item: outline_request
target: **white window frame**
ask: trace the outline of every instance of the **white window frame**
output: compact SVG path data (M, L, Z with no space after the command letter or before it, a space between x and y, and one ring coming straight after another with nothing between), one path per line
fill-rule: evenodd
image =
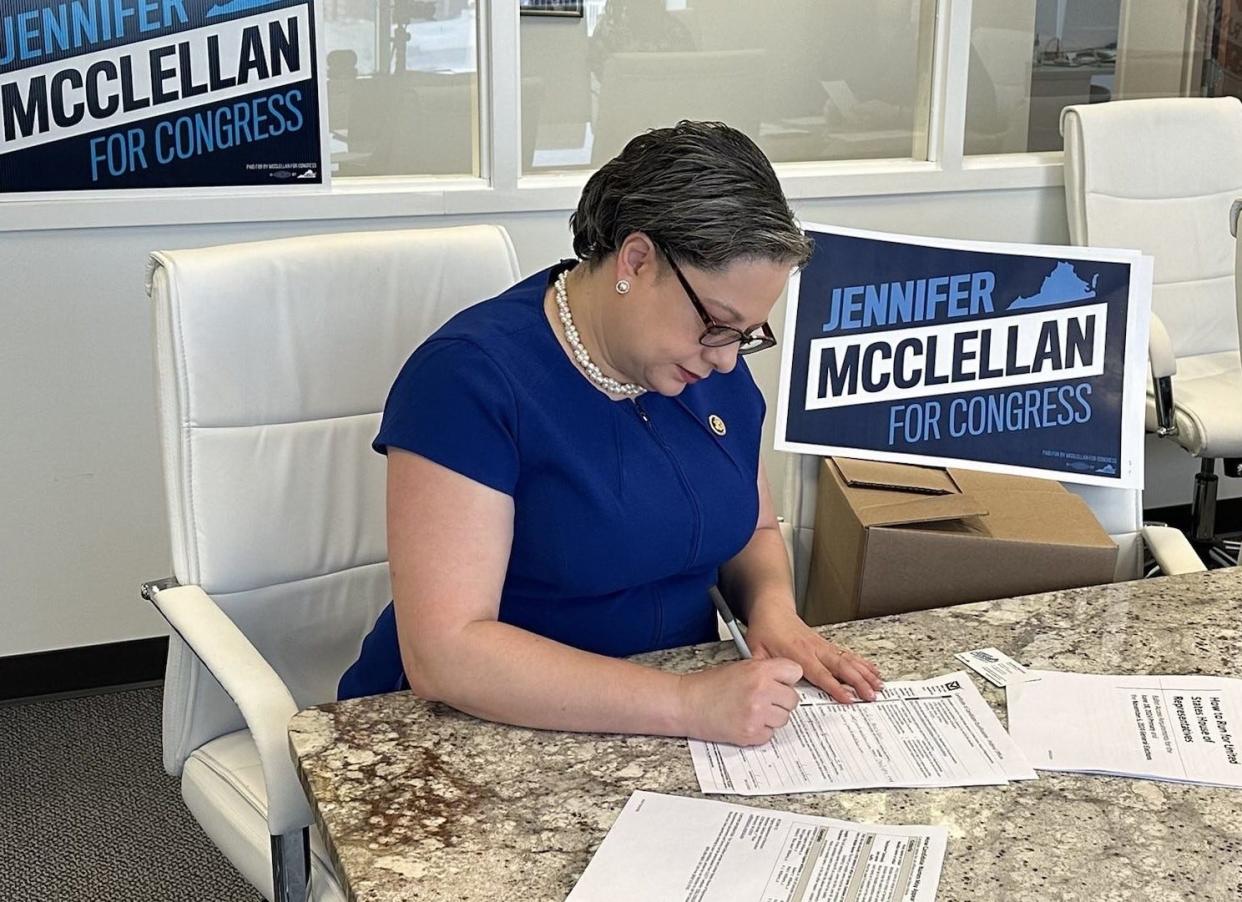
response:
M309 220L339 220L442 215L480 215L573 210L589 172L525 175L521 172L519 14L513 0L485 0L479 4L480 144L480 177L398 177L337 179L329 191L266 193L245 191L122 191L73 196L0 199L0 232L79 228ZM927 161L897 160L785 163L775 165L788 198L797 200L1054 187L1064 184L1061 152L964 156L964 144L972 0L936 0Z

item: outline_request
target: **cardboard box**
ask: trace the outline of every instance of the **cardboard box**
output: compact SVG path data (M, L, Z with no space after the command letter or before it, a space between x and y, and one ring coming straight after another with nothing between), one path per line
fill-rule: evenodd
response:
M941 606L1112 582L1118 550L1084 501L1055 481L966 470L922 467L829 457L821 462L805 618L813 625L892 614Z

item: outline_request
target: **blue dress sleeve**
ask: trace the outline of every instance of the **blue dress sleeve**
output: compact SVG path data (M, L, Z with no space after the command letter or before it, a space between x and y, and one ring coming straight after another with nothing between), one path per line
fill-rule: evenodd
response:
M739 356L737 360L737 368L744 372L754 403L758 406L760 424L762 424L766 417L766 399L754 379L753 374L743 358Z
M420 346L409 358L396 379L387 400L378 435L373 442L373 449L385 455L390 447L410 451L487 486L512 496L518 479L519 461L516 433L516 399L506 374L484 351L472 342L458 339L434 339Z

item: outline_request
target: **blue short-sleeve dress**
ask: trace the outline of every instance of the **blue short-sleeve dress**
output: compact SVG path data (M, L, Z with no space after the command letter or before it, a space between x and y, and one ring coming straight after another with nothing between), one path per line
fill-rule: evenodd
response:
M577 648L617 657L715 639L715 612L708 593L720 565L738 553L752 537L758 518L757 472L764 401L742 359L730 374L716 373L671 398L649 392L634 400L614 401L592 386L566 355L543 312L545 291L565 263L541 272L453 317L412 354L392 387L373 448L383 454L391 447L411 451L514 498L513 542L499 606L500 620ZM341 699L407 688L391 603L364 641L360 656L339 681Z

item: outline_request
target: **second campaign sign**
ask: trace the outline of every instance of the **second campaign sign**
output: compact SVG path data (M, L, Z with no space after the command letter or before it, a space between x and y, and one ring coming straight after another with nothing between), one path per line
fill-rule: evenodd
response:
M190 188L251 185L322 185L325 178L316 36L317 0L0 0L0 194L142 188Z
M776 431L777 450L984 469L1092 484L1134 487L1142 486L1142 452L1151 259L1133 251L1035 246L945 240L807 225L815 247L811 263L790 282Z

